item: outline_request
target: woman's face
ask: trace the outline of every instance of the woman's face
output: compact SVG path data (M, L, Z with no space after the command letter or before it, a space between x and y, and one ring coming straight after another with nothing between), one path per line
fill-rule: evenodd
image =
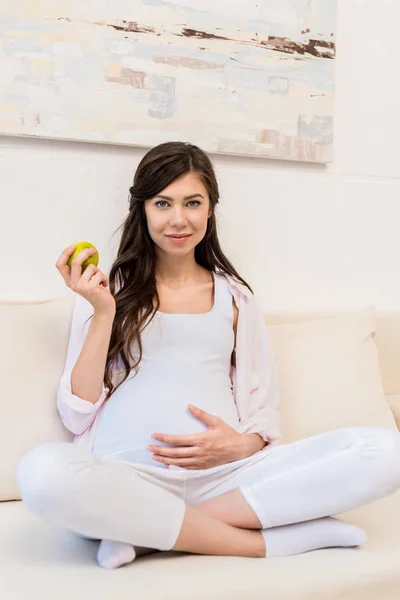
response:
M177 179L164 189L156 196L145 202L145 212L150 236L160 251L170 254L182 256L194 251L195 246L202 240L206 232L208 219L211 214L209 196L207 190L200 177L193 173L189 173Z

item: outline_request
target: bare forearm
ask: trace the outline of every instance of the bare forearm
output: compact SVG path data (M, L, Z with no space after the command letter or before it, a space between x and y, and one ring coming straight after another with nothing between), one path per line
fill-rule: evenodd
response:
M243 458L250 456L263 449L266 444L259 434L244 434L242 437Z
M71 374L71 383L72 393L79 397L92 403L96 403L102 392L105 368L114 317L114 314L98 314L95 312L90 324L86 338L80 354Z
M224 463L231 462L252 456L261 450L267 445L259 434L246 434L236 433L231 439L230 444L226 446L226 455Z

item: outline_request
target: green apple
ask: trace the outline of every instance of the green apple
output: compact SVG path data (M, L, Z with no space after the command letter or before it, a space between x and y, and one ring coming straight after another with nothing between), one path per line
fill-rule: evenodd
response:
M86 241L82 241L74 244L75 248L74 252L72 253L67 262L67 265L71 268L72 261L83 249L88 248L92 248L96 249L96 252L88 258L82 263L82 274L89 264L93 264L97 267L99 259L99 255L97 250L94 245Z

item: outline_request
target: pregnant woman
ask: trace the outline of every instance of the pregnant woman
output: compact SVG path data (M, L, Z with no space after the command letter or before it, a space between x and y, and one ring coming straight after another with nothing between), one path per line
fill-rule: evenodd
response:
M160 549L202 554L259 557L284 556L332 546L358 546L366 540L364 530L331 517L390 494L400 487L400 440L398 432L378 427L356 427L334 431L280 446L277 369L264 320L251 289L222 252L217 236L216 209L219 198L218 184L209 157L195 145L173 141L151 149L140 162L130 192L130 202L117 255L108 276L91 264L82 273L82 264L95 250L84 249L66 266L75 247L64 249L55 266L76 295L66 364L56 399L63 424L75 435L73 443L51 443L35 447L20 460L17 473L22 499L33 512L79 535L100 541L97 560L101 567L114 568L133 561L138 554ZM242 219L249 218L243 198Z

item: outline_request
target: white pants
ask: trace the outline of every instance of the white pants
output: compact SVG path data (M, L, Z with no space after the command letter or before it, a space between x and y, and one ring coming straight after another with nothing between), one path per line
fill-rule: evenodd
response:
M186 504L192 506L233 489L238 488L265 528L305 521L341 513L393 493L400 487L400 433L394 430L377 427L356 427L325 433L289 444L272 447L245 459L206 470L172 470L102 458L76 444L62 443L44 444L33 449L23 457L18 466L17 475L22 499L32 511L63 527L86 537L126 542L136 546L165 550L171 549L175 544L181 528Z

